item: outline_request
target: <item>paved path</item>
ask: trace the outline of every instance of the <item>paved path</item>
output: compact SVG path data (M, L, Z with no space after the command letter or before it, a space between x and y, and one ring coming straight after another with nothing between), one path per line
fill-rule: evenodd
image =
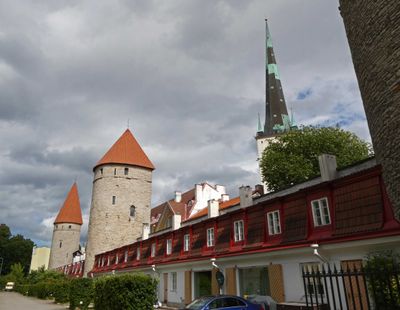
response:
M23 295L13 292L0 292L0 310L54 310L67 309L66 305L63 306L55 304L53 301L45 300L41 300L36 298L23 296Z

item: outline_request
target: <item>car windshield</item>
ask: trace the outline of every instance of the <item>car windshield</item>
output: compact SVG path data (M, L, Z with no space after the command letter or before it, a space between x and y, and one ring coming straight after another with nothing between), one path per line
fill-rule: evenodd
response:
M196 299L193 301L188 305L187 305L185 309L196 310L198 310L205 306L209 301L210 301L211 297L201 297L197 299Z

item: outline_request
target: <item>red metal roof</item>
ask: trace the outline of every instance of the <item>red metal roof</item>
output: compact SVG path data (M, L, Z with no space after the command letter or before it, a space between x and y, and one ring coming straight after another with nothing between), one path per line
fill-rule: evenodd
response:
M63 205L58 214L53 224L66 223L72 223L81 225L83 224L81 211L78 191L76 182L74 183L71 188L65 200Z
M127 129L122 135L107 152L95 165L94 169L100 165L107 164L125 164L148 168L152 170L155 168L129 129Z

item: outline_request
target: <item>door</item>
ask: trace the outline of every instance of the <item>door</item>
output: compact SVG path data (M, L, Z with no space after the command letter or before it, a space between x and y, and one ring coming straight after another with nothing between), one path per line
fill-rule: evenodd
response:
M163 276L163 281L164 279L163 283L164 285L163 284L164 290L164 303L167 303L168 299L168 273L164 273Z
M363 277L360 275L353 275L349 277L344 275L345 292L348 305L349 309L350 310L368 309L367 298L368 293L365 288L365 283ZM348 269L352 272L355 271L359 271L362 265L362 260L347 260L345 261L341 261L341 266L344 272L346 273Z

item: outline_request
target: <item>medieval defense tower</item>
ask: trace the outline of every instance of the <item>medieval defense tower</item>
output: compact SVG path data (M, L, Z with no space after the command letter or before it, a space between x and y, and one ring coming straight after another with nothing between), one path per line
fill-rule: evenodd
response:
M103 157L97 163L93 169L94 175L91 203L85 266L85 275L92 269L95 255L136 241L142 234L142 230L149 225L150 217L152 185L152 177L153 165L128 128Z
M260 118L258 120L258 126L256 135L258 159L260 162L263 152L274 139L278 135L287 131L295 127L293 119L289 117L285 101L283 92L272 43L272 39L269 30L267 20L265 20L266 26L266 68L265 66L266 73L265 82L266 80L265 111L265 122L263 127ZM264 189L266 193L268 190L267 186L264 183ZM262 175L261 170L260 166L260 175Z
M72 263L73 259L73 253L79 250L80 240L80 234L82 223L83 223L78 191L76 182L74 183L69 192L64 203L57 216L54 222L54 226L51 249L49 263L49 269L52 269Z

